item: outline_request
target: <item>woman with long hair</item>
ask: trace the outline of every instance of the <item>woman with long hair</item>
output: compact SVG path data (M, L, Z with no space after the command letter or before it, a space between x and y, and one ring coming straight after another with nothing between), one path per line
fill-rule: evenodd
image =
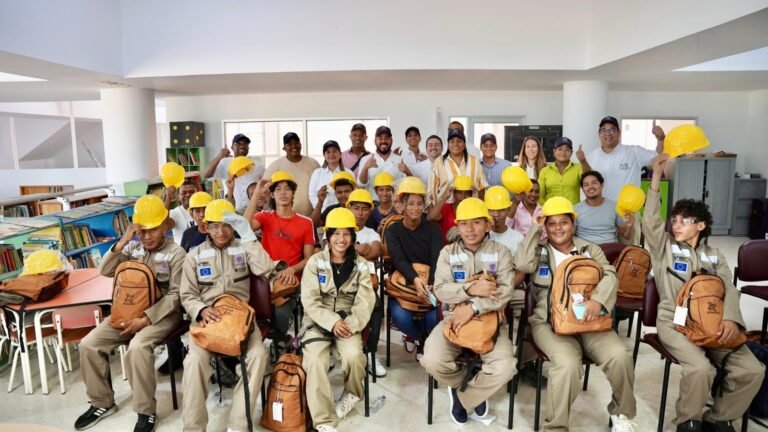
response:
M318 195L322 194L325 198L322 204L321 213L331 206L338 203L332 189L329 185L333 177L336 173L345 171L355 177L353 171L345 168L342 161L341 152L338 142L329 139L323 146L323 151L324 161L321 167L314 170L311 176L308 190L310 202L313 208L317 206L319 201Z
M525 170L530 178L537 179L541 171L547 164L541 140L535 136L527 136L523 139L518 161L519 166Z

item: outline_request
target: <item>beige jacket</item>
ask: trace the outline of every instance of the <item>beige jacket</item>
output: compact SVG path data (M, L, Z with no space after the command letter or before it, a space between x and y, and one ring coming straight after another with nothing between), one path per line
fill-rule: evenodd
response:
M548 300L551 285L553 281L555 264L554 251L547 241L540 243L540 234L543 229L543 225L534 223L519 246L514 259L516 270L531 275L530 287L537 300L535 311L528 321L533 325L546 323L549 317ZM573 241L575 248L580 255L589 256L602 266L603 276L591 298L602 305L606 311L611 312L615 305L618 282L615 269L607 260L600 246L574 236Z
M157 303L146 310L145 314L153 324L174 313L178 313L180 303L179 294L183 265L186 255L185 251L170 238L166 237L161 247L151 253L147 251L139 241L130 241L123 249L121 253L114 253L114 246L104 255L99 267L100 274L107 277L114 277L115 271L121 263L130 260L143 263L153 270L157 284L161 290L163 297Z
M512 256L508 248L486 237L476 252L472 252L465 248L462 240L445 246L441 251L438 261L435 276L434 293L441 302L452 307L465 302L469 302L475 305L479 314L504 309L512 298L515 273ZM496 280L499 293L496 299L470 296L467 291L471 283L464 282L473 276L484 271L496 275Z
M331 332L335 323L341 318L338 312L343 311L347 314L345 320L352 333L360 333L368 323L371 317L376 299L375 293L372 286L368 261L362 257L358 255L356 261L356 265L347 281L340 287L335 286L329 252L327 248L310 257L302 273L301 290L301 299L304 311L301 334L311 327L316 325L327 331Z
M216 298L224 293L233 295L247 303L250 298L250 275L254 274L269 277L277 270L280 261L272 261L259 242L251 242L243 243L238 239L233 239L229 246L222 249L215 247L209 238L206 241L190 251L184 263L180 289L182 305L193 320L193 324L198 321L200 312L206 307L211 306Z
M645 209L642 221L642 231L645 236L646 246L651 255L653 270L660 298L657 320L673 321L676 297L679 290L692 276L692 272L699 272L703 269L722 278L725 286L724 311L723 319L735 322L745 329L740 307L740 293L732 283L732 273L724 256L718 249L700 243L695 249L683 242L677 242L666 230L665 221L660 218L660 198L658 193L649 189L646 199Z

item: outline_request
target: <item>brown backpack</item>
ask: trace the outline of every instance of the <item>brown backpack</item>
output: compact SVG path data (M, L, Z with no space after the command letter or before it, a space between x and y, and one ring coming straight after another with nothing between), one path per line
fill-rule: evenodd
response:
M116 329L123 329L123 323L135 318L141 317L145 311L158 302L163 294L157 285L153 270L145 264L135 261L125 261L118 265L113 280L113 299L110 320L110 326Z
M299 274L294 276L294 280L293 283L286 283L276 279L272 282L271 295L271 299L275 306L275 307L279 307L288 301L288 297L297 292L300 286L301 275Z
M55 296L68 286L69 276L68 272L63 271L61 272L33 275L23 275L16 278L5 281L0 286L0 303L7 304L14 304L27 302L40 302L48 300Z
M382 247L382 259L386 265L391 266L391 259L385 235L387 229L395 223L399 221L403 220L404 216L400 214L395 213L389 215L381 221L378 231L381 239Z
M229 294L223 294L215 299L212 306L221 316L220 320L203 326L195 326L190 328L190 337L197 345L208 351L231 356L239 356L245 352L244 346L254 326L255 312L251 306L237 297Z
M651 269L651 258L649 252L642 248L635 246L627 246L622 251L613 264L616 269L617 276L619 281L618 290L618 295L625 297L639 299L643 299L647 279Z
M499 331L504 319L504 311L491 311L471 319L461 327L458 333L454 331L449 321L444 328L444 334L447 339L454 344L469 349L478 354L483 355L493 350Z
M309 429L311 423L306 396L306 374L302 366L302 357L292 353L287 353L280 356L272 371L267 392L267 402L261 418L261 426L273 431L290 432L302 432ZM278 408L282 411L277 412Z
M419 296L417 288L411 285L407 285L405 278L400 272L396 271L386 280L386 290L388 295L396 299L403 309L414 312L426 312L432 309L432 306L428 299ZM430 269L428 265L416 263L412 263L413 268L422 280L428 280Z
M607 331L612 329L612 317L608 314L599 316L597 319L587 322L577 319L573 309L573 293L581 293L585 300L589 300L603 276L602 267L593 259L578 255L569 257L558 266L555 272L549 298L550 304L550 319L554 332L559 335L573 335L583 333Z
M723 319L724 307L725 286L723 281L720 277L713 275L695 274L679 290L676 299L676 306L688 309L685 326L676 325L676 329L683 334L696 345L704 348L725 349L734 349L746 342L746 336L743 331L727 345L722 345L718 343L719 336L717 335L718 329Z

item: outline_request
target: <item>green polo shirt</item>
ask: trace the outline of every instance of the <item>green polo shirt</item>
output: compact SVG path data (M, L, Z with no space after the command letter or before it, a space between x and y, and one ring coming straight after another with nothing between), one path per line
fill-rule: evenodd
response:
M539 202L543 205L550 197L560 196L564 197L574 204L580 202L580 192L582 169L580 164L569 162L562 175L558 169L556 163L551 163L541 170L538 180L540 187L540 193Z

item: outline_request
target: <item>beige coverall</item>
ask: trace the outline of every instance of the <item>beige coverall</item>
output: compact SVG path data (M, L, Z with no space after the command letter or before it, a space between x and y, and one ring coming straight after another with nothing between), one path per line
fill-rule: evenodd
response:
M212 305L215 299L222 294L231 294L246 302L250 300L250 274L269 276L274 272L278 262L272 261L259 242L242 243L239 239L233 239L229 246L222 249L215 247L209 238L206 241L190 251L184 263L180 291L182 305L192 319L192 326L196 326L202 310ZM207 381L212 372L210 361L214 354L198 346L194 341L190 339L189 352L184 362L184 373L182 382L183 394L183 431L205 431L208 419L206 404L208 393ZM248 349L246 355L246 368L248 375L250 398L250 410L252 419L257 419L256 412L257 402L264 371L269 358L262 342L260 333L257 328L252 333L248 341ZM243 380L239 380L235 386L228 427L234 430L241 431L247 430L243 384Z
M80 361L87 394L93 407L106 408L114 405L114 392L109 382L108 377L110 372L109 353L121 345L128 343L128 348L125 355L126 374L132 390L133 410L138 414L151 415L156 414L156 401L155 397L156 383L154 365L154 349L181 322L181 313L179 307L179 289L185 252L169 238L165 238L163 245L157 250L150 253L137 241L128 242L120 254L113 252L114 245L103 257L99 269L102 276L113 277L118 264L129 260L141 262L147 265L154 271L157 284L164 296L144 313L152 323L133 335L120 336L121 330L110 327L109 318L105 320L82 340L79 345Z
M505 309L512 297L514 288L512 284L515 276L511 254L508 248L486 237L475 253L464 247L463 240L448 245L442 249L438 261L435 276L434 292L439 301L453 309L457 305L469 302L476 306L479 314ZM457 395L463 407L469 412L488 399L509 381L516 373L516 361L513 344L508 335L508 328L506 323L501 326L493 350L481 356L482 368L468 383L465 391L458 391ZM455 362L456 357L462 352L462 348L449 341L444 334L444 327L450 324L452 315L447 312L445 317L433 330L426 341L421 365L439 382L455 389L459 388L466 372L466 365L460 365ZM498 289L497 299L470 296L467 292L472 283L465 282L471 277L484 271L495 275Z
M547 405L543 426L544 430L568 430L571 407L580 390L580 381L583 370L582 359L585 354L601 368L612 387L613 395L607 411L612 415L622 414L631 419L636 415L636 401L633 393L634 369L632 358L615 331L584 333L577 336L566 336L556 335L548 321L547 299L554 274L554 252L551 245L538 243L543 225L533 224L520 246L515 257L515 270L531 274L531 287L537 301L535 310L529 319L535 343L553 363L549 373L546 397ZM573 242L576 251L597 261L603 267L603 276L591 299L601 304L608 312L614 308L618 282L614 267L609 264L599 246L574 237Z
M677 293L694 271L699 273L702 268L722 278L725 285L724 312L723 320L734 321L741 329L745 328L740 308L740 293L732 283L732 273L724 256L715 248L700 243L695 249L684 242L677 243L665 230L665 221L660 218L660 200L658 192L648 190L642 228L651 257L660 301L658 308L657 329L660 340L666 348L680 363L682 370L674 424L679 424L689 420L700 420L705 419L710 421L733 420L742 416L759 390L765 372L764 367L745 345L728 357L725 367L727 373L722 389L722 396L714 399L713 407L702 416L702 410L707 402L716 372L713 362L719 366L723 358L731 350L707 349L696 346L682 333L677 331L673 322Z
M356 265L347 281L340 287L336 287L329 253L327 248L309 258L302 274L301 291L301 299L304 310L304 316L300 332L302 341L303 367L307 376L306 388L307 400L314 427L321 425L337 426L338 422L328 375L329 360L332 347L338 352L344 376L346 392L353 394L362 400L364 396L363 381L365 377L367 360L363 350L361 333L370 320L376 300L372 285L368 261L358 255ZM341 319L340 310L346 313L345 321L353 334L347 339L336 338L332 332L334 324ZM322 339L305 344L305 341L316 338Z

